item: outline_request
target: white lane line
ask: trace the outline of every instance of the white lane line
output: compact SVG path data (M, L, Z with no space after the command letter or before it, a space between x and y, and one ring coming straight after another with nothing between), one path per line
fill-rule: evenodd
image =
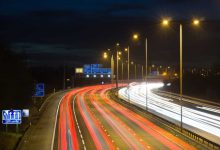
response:
M74 117L77 124L77 126L80 136L82 143L84 147L84 150L86 150L86 148L83 136L82 135L80 128L78 124L78 121L76 115L74 106L75 104L76 94L73 99L73 107Z
M56 116L54 124L54 128L53 133L51 144L51 150L55 149L53 148L54 146L54 141L56 129L57 123L58 114L60 106L60 104L66 94L63 94L65 95L61 98L57 107Z

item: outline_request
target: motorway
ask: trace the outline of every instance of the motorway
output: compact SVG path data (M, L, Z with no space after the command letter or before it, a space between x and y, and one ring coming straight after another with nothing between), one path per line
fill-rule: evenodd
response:
M142 108L146 109L146 105L148 110L148 111L154 114L172 122L179 125L181 120L180 113L181 115L180 99L179 95L160 91L153 89L163 87L163 83L148 83L147 87L145 83L133 83L127 88L122 88L119 92L119 96L123 99L129 102ZM208 139L220 145L220 109L219 104L210 102L203 100L195 99L188 97L183 97L182 102L182 116L183 127ZM147 94L147 100L145 99Z
M77 88L71 90L58 92L52 95L47 99L43 109L41 111L41 116L38 122L32 125L25 134L21 140L17 149L46 150L50 149L53 150L71 150L75 149L90 150L99 149L97 150L118 149L124 149L122 150L133 149L139 150L146 149L173 149L177 150L182 149L208 149L204 145L186 137L175 131L167 128L158 121L147 115L144 110L140 110L132 106L133 105L128 106L121 103L122 101L116 98L110 98L109 91L111 89L115 86L110 84L108 85L100 85Z
M60 91L62 92L57 92L54 94L53 94L47 98L42 106L39 110L40 114L40 116L39 120L35 123L33 122L32 124L25 133L21 140L20 139L19 145L15 148L18 150L39 150L39 146L41 150L46 150L51 149L51 142L53 138L54 128L54 123L56 119L56 114L58 106L59 103L63 96L66 95L67 91Z
M108 97L107 92L109 89L113 88L113 85L98 85L94 86L91 86L75 89L65 94L59 104L59 108L57 112L57 117L54 129L54 134L51 145L51 149L65 150L68 149L101 149L105 150L110 149L137 149L135 150L144 149L176 149L174 150L183 149L202 149L200 145L195 144L197 143L192 144L192 141L183 139L162 128L147 118L127 108Z

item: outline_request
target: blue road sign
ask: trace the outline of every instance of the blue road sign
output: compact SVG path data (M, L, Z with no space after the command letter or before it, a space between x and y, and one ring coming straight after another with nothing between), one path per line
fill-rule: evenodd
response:
M22 120L22 115L21 110L2 110L2 124L21 124Z
M90 74L111 74L112 71L111 68L100 68L103 66L100 64L88 64L84 65L83 70L85 75L86 73L87 75Z
M37 97L44 97L45 93L44 83L40 83L36 84L36 87L34 96Z

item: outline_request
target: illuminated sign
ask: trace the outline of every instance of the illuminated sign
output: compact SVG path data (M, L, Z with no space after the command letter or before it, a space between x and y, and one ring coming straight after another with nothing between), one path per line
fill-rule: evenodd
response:
M44 87L44 83L39 83L35 85L37 86L36 87L34 96L37 97L44 97L45 93Z
M22 117L29 117L29 109L23 109L22 112Z
M87 64L85 65L84 65L83 69L83 73L87 75L92 74L99 74L103 75L107 74L111 74L112 71L111 68L100 68L103 66L100 64Z
M79 74L83 73L83 68L75 68L75 73L79 73Z
M22 116L21 110L2 110L2 124L21 124Z

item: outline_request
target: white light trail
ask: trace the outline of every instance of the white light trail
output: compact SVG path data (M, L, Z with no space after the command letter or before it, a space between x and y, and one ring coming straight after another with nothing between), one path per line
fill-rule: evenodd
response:
M129 83L129 88L126 87L119 90L119 97L136 105L140 107L145 108L146 106L146 90L147 92L147 106L149 111L164 118L172 121L176 123L176 122L180 122L180 106L176 100L176 104L174 100L164 97L157 95L152 92L152 89L156 89L164 86L164 84L162 83L148 83L146 87L146 83L131 83L130 85ZM193 127L198 129L206 132L215 136L219 138L220 136L220 110L213 109L214 105L213 108L209 108L208 106L204 107L198 106L193 106L196 108L183 106L182 108L183 112L182 114L183 118L183 124ZM215 115L211 113L208 112L209 110L216 113L219 113L219 115ZM206 111L201 111L204 110Z

